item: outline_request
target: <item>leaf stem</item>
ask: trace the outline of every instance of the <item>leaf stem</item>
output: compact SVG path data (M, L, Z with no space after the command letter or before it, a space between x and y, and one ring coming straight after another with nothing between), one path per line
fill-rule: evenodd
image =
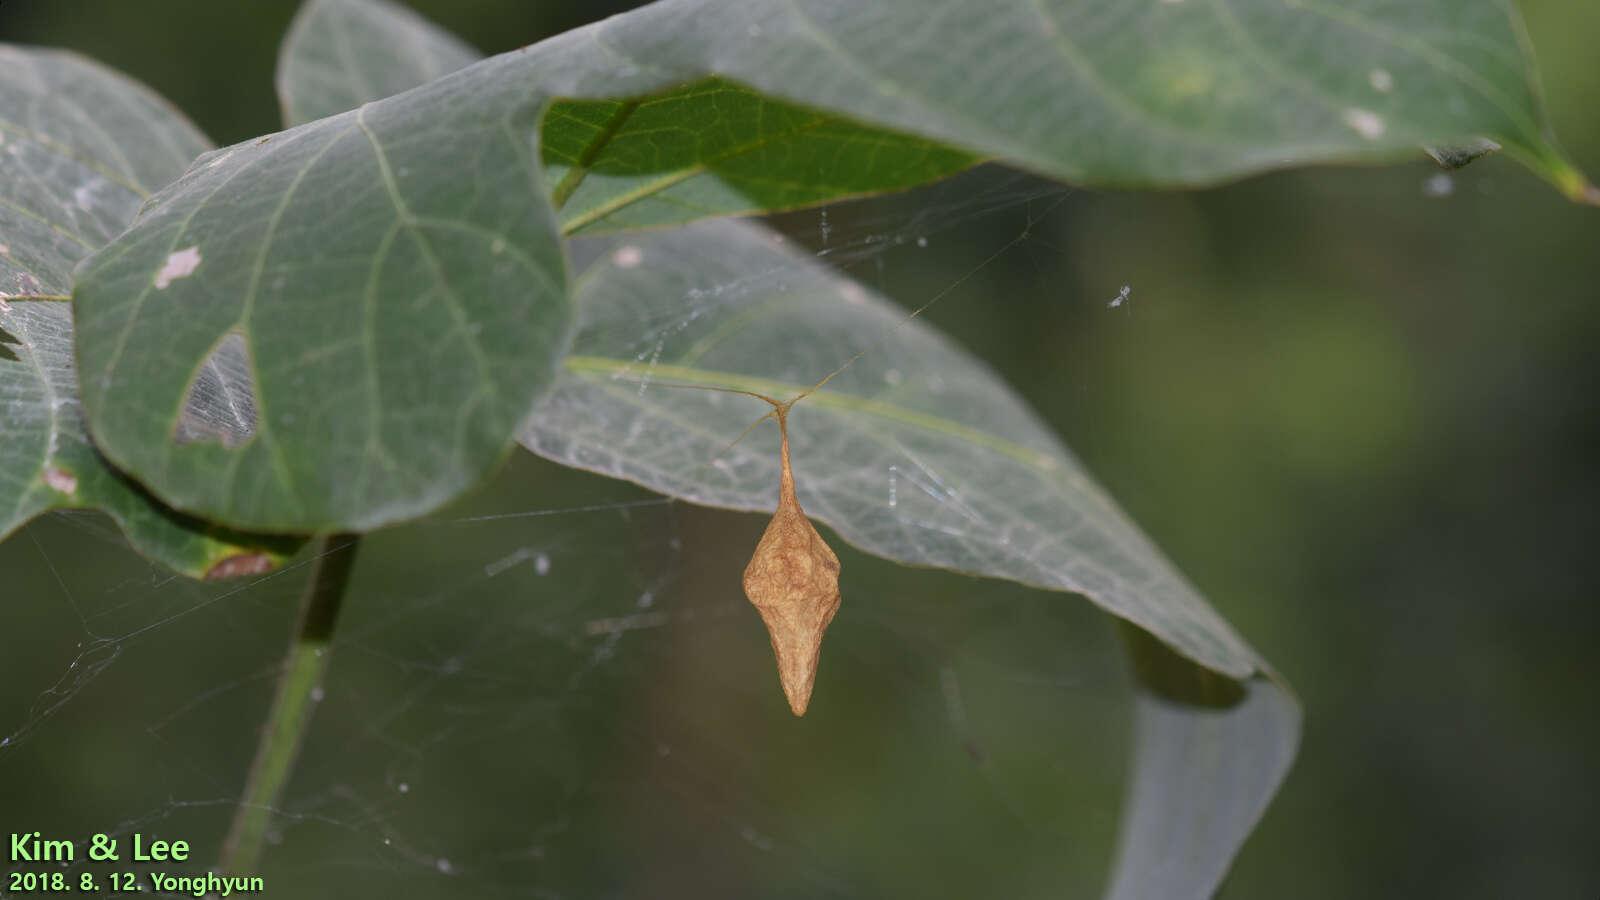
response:
M560 210L582 182L601 153L627 120L640 105L640 100L630 100L621 104L591 143L587 146L577 162L564 176L552 192L552 201L555 209Z
M260 857L271 815L282 789L290 775L318 699L317 694L329 661L328 647L358 549L359 535L335 534L319 538L313 570L303 594L294 636L289 646L274 702L264 725L251 770L217 867L228 874L251 875Z

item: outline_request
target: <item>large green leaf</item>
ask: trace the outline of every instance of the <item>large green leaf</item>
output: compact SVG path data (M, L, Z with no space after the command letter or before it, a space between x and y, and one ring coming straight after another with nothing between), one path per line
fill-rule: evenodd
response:
M1553 146L1544 126L1515 14L1503 0L1356 0L1266 0L1155 2L1140 0L877 0L868 3L831 0L665 0L586 28L572 38L592 48L582 58L603 70L622 61L652 71L711 72L779 98L942 141L1063 180L1126 186L1196 185L1288 165L1330 160L1379 160L1416 153L1418 148L1492 138L1574 198L1596 199L1596 193ZM572 80L586 88L591 74L579 71Z
M81 269L75 294L84 401L103 452L180 508L252 528L289 531L364 530L431 510L473 484L498 463L558 364L571 320L563 259L530 137L541 103L514 80L446 77L418 91L202 157L181 180L158 195L124 236ZM242 440L184 440L178 412L204 362L227 340L239 341L253 377L254 430Z
M1291 767L1299 744L1301 711L1286 687L1269 675L1235 683L1191 664L1137 629L1125 627L1124 636L1138 679L1135 701L1135 742L1117 857L1105 900L1208 900L1214 895L1237 851L1254 828Z
M281 48L275 82L286 127L353 110L362 104L406 91L481 59L470 46L401 5L383 0L307 0L296 16Z
M775 101L734 83L714 77L638 101L568 101L556 104L546 115L542 132L544 164L557 192L563 229L570 234L586 234L679 224L713 216L789 209L865 193L898 190L935 180L973 164L973 155L919 138L872 128L827 113Z
M208 144L196 128L142 86L71 53L0 46L0 540L41 512L58 508L97 508L109 514L141 553L192 577L246 574L273 567L294 549L294 542L233 533L173 512L105 462L86 434L72 359L72 309L61 301L70 290L72 267L93 249L109 242L130 221L149 194L176 176ZM204 401L187 410L189 421L222 415L225 405Z
M561 101L552 106L542 122L542 156L548 183L554 186L564 232L582 234L677 224L711 216L788 209L863 193L900 189L942 177L973 163L972 155L922 139L867 127L830 114L779 102L726 80L711 78L643 99L624 101ZM406 9L384 0L309 0L298 15L279 57L278 92L290 126L341 112L416 86L478 59L462 42ZM391 52L395 46L409 48L405 55Z
M72 365L72 327L70 306L56 301L12 301L0 310L0 476L0 540L43 511L64 508L97 508L113 518L138 552L190 577L218 578L260 573L277 566L296 550L300 541L290 538L270 538L234 532L172 511L106 462L89 442L76 394L76 374Z
M1128 623L1138 681L1137 741L1111 898L1208 898L1286 774L1299 736L1299 709L1255 655L1096 486L1075 459L984 365L905 313L764 229L722 220L652 235L581 242L580 254L596 260L580 279L581 328L564 373L523 439L528 448L561 463L632 481L691 502L765 512L775 510L779 475L774 427L754 432L719 456L767 408L760 400L685 385L751 390L782 400L795 395L862 350L865 355L790 412L790 441L799 497L804 509L857 547L899 562L968 571L1081 594ZM874 601L850 595L848 571L841 579L846 603Z
M0 301L10 297L64 297L71 292L71 270L85 255L107 244L128 225L146 198L173 179L210 144L194 127L150 90L91 61L68 52L0 45Z
M568 317L556 219L549 207L535 127L550 101L647 97L717 76L781 100L935 140L1064 179L1127 185L1198 184L1301 161L1385 159L1421 146L1459 146L1479 136L1499 141L1576 196L1588 188L1545 139L1510 13L1492 0L1423 0L1324 7L1311 3L1121 3L779 0L667 0L465 68L408 92L207 157L153 201L125 235L86 264L76 288L85 406L102 451L177 507L247 527L292 530L365 529L431 510L483 478L501 457L560 360ZM243 443L179 441L177 411L209 352L237 333L253 368L259 429Z

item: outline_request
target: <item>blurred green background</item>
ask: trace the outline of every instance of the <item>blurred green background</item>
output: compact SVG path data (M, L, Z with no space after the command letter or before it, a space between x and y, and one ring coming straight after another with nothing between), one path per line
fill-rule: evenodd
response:
M1300 760L1225 884L1222 898L1600 897L1600 785L1595 554L1600 313L1600 211L1573 207L1507 159L1490 158L1442 179L1431 163L1286 172L1193 194L1071 191L991 168L916 192L779 217L781 226L905 305L921 304L1026 230L1030 236L947 294L927 317L994 366L1048 419L1140 524L1297 689L1307 712ZM1079 599L937 572L902 569L844 551L846 602L832 631L811 713L797 722L785 711L760 623L738 592L738 573L763 524L758 517L702 510L519 455L493 487L424 522L375 536L364 549L323 701L261 870L272 896L1095 897L1110 861L1128 746L1129 684L1110 622ZM73 839L116 829L191 841L201 859L214 855L244 776L304 569L253 585L218 588L176 581L130 555L106 520L74 513L39 521L0 547L0 829ZM148 82L223 145L277 128L271 69L295 2L9 0L0 6L0 41L73 47ZM1556 132L1584 170L1600 177L1600 5L1522 0ZM630 5L601 3L416 0L412 6L489 52L506 50Z

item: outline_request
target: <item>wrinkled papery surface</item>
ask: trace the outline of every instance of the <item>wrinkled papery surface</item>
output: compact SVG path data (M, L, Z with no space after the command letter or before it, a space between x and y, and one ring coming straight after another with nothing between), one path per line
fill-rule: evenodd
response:
M811 696L819 663L823 636L842 602L839 587L840 562L802 511L796 495L789 452L785 408L775 412L781 434L781 470L778 505L741 579L747 596L760 613L768 629L785 695L795 716L804 715Z

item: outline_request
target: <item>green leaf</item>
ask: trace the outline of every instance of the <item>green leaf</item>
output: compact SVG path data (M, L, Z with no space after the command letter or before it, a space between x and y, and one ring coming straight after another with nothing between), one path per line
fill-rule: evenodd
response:
M979 361L899 309L806 255L789 250L777 235L739 222L715 221L628 240L616 237L579 283L582 328L556 388L539 409L522 443L554 461L629 480L692 502L741 510L774 511L779 477L776 426L756 431L719 457L718 453L768 410L761 401L731 394L664 386L689 384L755 391L782 400L797 395L860 351L866 354L791 411L789 432L799 499L805 511L863 550L903 563L955 569L1083 594L1110 613L1141 626L1198 663L1240 679L1258 670L1259 659L1110 500L1054 435Z
M43 511L62 508L99 508L113 518L139 552L190 577L241 575L270 569L292 552L298 542L234 533L174 512L108 464L89 441L79 401L72 359L72 308L59 300L70 290L72 266L121 231L153 190L174 178L207 144L201 133L142 85L70 53L0 46L0 540ZM218 415L218 405L204 402L187 410L190 418Z
M84 402L103 452L181 509L259 531L367 530L431 510L477 482L498 464L542 389L553 378L571 321L564 264L529 136L542 103L513 80L444 78L416 91L203 157L147 207L127 233L80 270L75 295ZM255 427L239 440L190 439L178 414L207 361L231 340L248 363Z
M1225 679L1175 654L1138 629L1122 629L1139 681L1135 704L1135 745L1117 855L1106 900L1207 900L1215 894L1235 856L1289 771L1298 747L1301 714L1296 700L1274 676L1252 678L1240 683Z
M909 0L842 5L822 0L665 0L449 74L408 92L208 157L151 202L125 235L86 263L76 290L85 406L102 451L178 508L255 529L362 530L430 511L483 478L502 456L560 360L568 319L556 221L548 206L535 128L550 101L648 97L717 75L776 99L933 140L1060 178L1111 185L1194 185L1298 162L1379 159L1490 138L1578 197L1589 189L1544 136L1510 13L1494 0L1427 0L1334 7L1305 2L1228 7L1215 4ZM178 442L176 410L211 349L233 332L241 336L254 373L260 430L240 445Z
M482 58L472 47L403 6L383 0L308 0L296 15L280 51L275 83L286 127L349 111L367 102L387 97L426 83Z
M194 126L144 86L84 58L68 52L0 45L0 301L16 297L65 297L71 292L71 270L82 257L108 243L127 226L145 199L176 176L210 145Z
M1415 154L1421 146L1451 146L1486 138L1500 144L1574 199L1596 200L1596 194L1547 136L1515 12L1498 0L1331 3L1312 0L1255 3L1040 0L894 0L849 4L815 0L753 0L733 6L711 0L664 0L547 43L573 53L569 78L588 91L598 73L625 63L686 78L707 71L780 99L923 136L1062 180L1120 186L1185 186L1211 183L1268 169L1320 161L1384 160Z
M271 538L234 532L172 511L104 461L88 439L76 393L76 376L72 364L72 326L70 306L59 301L12 301L0 310L0 446L0 540L37 515L53 508L99 508L116 521L136 551L187 576L217 578L260 573L276 567L296 551L300 541L290 538Z
M659 95L628 102L562 102L551 108L543 124L543 157L548 177L556 186L563 227L568 234L588 234L680 224L710 217L791 209L862 194L904 189L949 175L974 163L973 155L922 139L868 127L822 112L775 101L723 79L708 79Z
M545 116L542 131L542 157L548 183L554 186L564 232L585 234L677 224L714 216L789 209L871 192L903 189L948 175L974 163L973 155L917 138L860 125L837 116L774 101L740 86L714 77L636 101L558 101ZM479 58L456 38L404 8L381 0L312 0L301 9L280 55L277 92L291 126L353 108L419 85Z

